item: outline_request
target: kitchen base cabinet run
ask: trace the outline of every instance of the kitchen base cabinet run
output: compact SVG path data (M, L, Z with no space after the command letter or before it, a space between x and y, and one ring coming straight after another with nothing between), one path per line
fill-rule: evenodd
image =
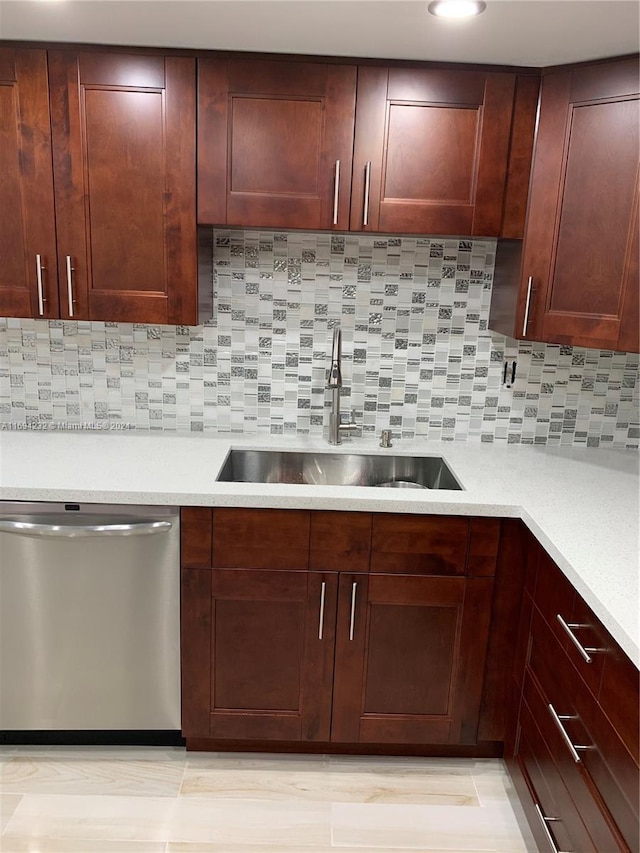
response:
M495 744L478 742L478 728L493 595L493 580L500 529L499 520L290 510L198 509L183 509L182 588L183 625L183 732L189 748L292 748L331 751L369 751L370 747L396 752L481 755L500 754Z
M512 680L514 701L505 752L513 781L541 850L593 852L639 851L639 696L638 671L547 554L539 550L536 570L528 574L523 600L520 641Z

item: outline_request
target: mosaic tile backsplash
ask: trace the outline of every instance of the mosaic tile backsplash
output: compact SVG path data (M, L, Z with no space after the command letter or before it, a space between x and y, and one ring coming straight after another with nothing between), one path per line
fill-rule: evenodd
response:
M391 427L394 437L637 448L639 443L638 404L638 355L513 341L486 330L495 252L495 241L222 230L211 232L215 315L208 325L193 328L62 321L0 320L0 427L35 428L39 425L206 431L283 435L320 434L326 429L328 397L324 387L333 326L340 322L343 333L343 413L353 409L367 436ZM504 359L517 360L517 373L512 388L503 384Z

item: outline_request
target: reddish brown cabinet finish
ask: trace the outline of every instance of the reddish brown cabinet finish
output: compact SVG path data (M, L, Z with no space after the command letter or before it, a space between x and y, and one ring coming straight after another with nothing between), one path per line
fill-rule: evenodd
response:
M0 47L0 259L0 316L19 317L58 317L58 303L54 206L49 111L47 60L45 50Z
M195 207L195 60L186 57L50 50L49 65L61 317L151 323L197 323L197 245Z
M355 100L356 67L321 63L208 57L199 59L198 108L198 219L199 223L312 229L348 229Z
M189 739L291 743L476 745L487 643L492 611L493 572L499 541L499 521L327 511L186 508L182 510L184 735ZM397 563L397 554L404 554L410 562Z
M211 679L209 736L213 738L294 741L325 741L329 739L331 719L331 684L333 676L334 627L331 615L335 610L337 575L306 572L214 569L212 575L211 654Z
M638 231L640 123L638 62L636 58L543 74L540 107L524 246L508 243L498 248L495 293L488 327L519 338L565 344L630 351L640 350L638 310Z
M639 671L624 654L546 552L541 552L534 571L527 573L515 670L516 689L506 750L509 766L532 828L543 850L549 838L542 825L542 815L535 810L536 803L548 819L547 827L560 849L594 851L639 851L638 819L639 815ZM558 619L559 614L573 632L577 642L586 649L587 661Z
M491 606L492 580L377 574L368 575L342 574L340 580L336 636L336 660L333 707L332 740L339 742L388 743L475 744Z
M384 232L497 236L501 233L516 75L472 70L366 67L359 67L352 198L351 230Z
M191 324L205 320L209 310L203 293L199 315L195 194L195 60L185 57L93 51L17 49L1 47L0 56L0 244L3 262L0 274L0 316Z

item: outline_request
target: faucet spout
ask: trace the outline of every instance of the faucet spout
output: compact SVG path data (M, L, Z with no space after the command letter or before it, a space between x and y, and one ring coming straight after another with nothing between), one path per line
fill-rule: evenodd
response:
M342 387L341 360L341 342L342 338L340 325L334 326L333 336L331 358L329 370L327 376L326 388Z

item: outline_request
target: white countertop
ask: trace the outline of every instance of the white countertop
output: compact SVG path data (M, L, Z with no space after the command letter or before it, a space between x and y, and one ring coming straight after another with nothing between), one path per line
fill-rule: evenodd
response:
M636 665L640 665L639 618L639 455L633 451L418 441L396 442L390 451L359 439L347 440L337 449L318 439L241 436L178 435L169 433L53 432L1 430L0 435L0 500L41 500L110 503L277 507L472 515L521 518L588 603ZM231 447L443 456L465 489L461 491L434 491L299 485L220 483L215 481Z

